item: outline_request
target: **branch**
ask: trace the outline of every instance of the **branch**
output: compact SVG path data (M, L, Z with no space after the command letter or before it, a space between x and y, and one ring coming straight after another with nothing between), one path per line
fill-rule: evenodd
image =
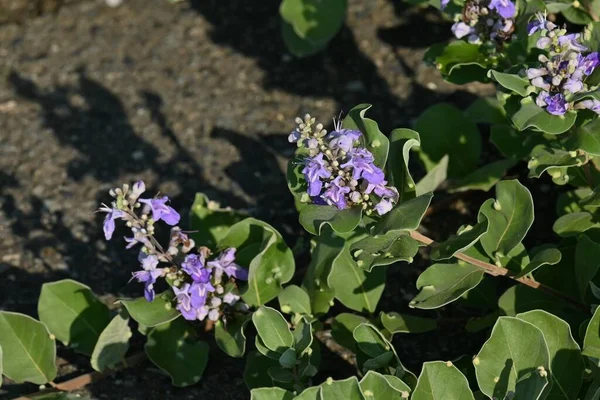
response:
M516 273L503 267L499 267L493 264L482 261L462 253L456 253L454 257L473 265L483 269L487 273L494 276L504 276L530 287L534 289L537 289L553 296L557 297L566 302L571 306L586 313L590 313L590 307L569 296L530 278L527 277L515 278ZM410 236L414 239L423 244L430 246L435 243L432 239L416 231L411 231Z

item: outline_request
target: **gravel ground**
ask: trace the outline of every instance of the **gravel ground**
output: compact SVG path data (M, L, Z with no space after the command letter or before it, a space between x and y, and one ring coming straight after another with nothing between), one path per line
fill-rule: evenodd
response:
M293 149L285 140L296 116L308 112L326 121L363 101L375 105L368 115L379 121L383 131L408 126L429 105L444 101L464 106L491 88L484 85L455 86L442 82L435 70L421 64L427 46L448 38L449 25L431 11L404 8L399 2L380 0L350 0L347 24L325 52L309 59L297 60L287 54L279 33L278 0L198 0L174 4L160 0L127 0L114 9L99 1L70 2L55 11L23 22L0 25L0 276L0 308L35 315L37 295L43 282L71 277L87 284L108 302L124 294L139 294L137 285L125 286L135 265L134 254L125 255L121 240L103 241L100 216L93 214L99 203L108 201L108 188L142 178L151 189L172 196L174 206L184 214L199 191L228 206L244 209L280 228L291 247L302 233L285 183L284 166ZM101 399L134 399L209 398L236 399L249 397L240 374L244 365L215 351L203 382L185 390L170 387L168 380L147 364L88 387L83 393ZM407 365L416 365L437 354L438 336L422 336L406 345ZM402 273L392 287L405 294L413 292L417 270ZM65 357L72 365L64 372L76 374L87 371L84 358L65 352ZM7 387L11 395L36 390L31 386ZM333 375L338 367L327 363L324 373ZM440 348L451 355L454 346L450 341Z

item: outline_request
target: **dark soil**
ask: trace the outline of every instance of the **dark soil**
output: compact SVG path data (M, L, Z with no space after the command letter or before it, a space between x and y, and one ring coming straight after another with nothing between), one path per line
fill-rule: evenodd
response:
M140 287L126 284L136 265L135 254L125 252L120 238L107 243L102 236L101 217L93 212L100 202L108 201L108 188L143 178L151 189L172 196L172 205L185 214L197 192L204 192L213 199L266 220L281 230L291 248L303 234L284 177L285 163L293 151L286 138L296 116L309 112L325 122L363 101L374 105L368 116L377 120L385 133L396 127L408 127L427 106L444 101L463 107L493 89L485 85L453 86L442 81L435 69L424 66L421 58L429 45L449 38L449 26L433 11L402 6L398 0L351 0L346 25L324 53L298 61L287 54L279 33L278 0L196 0L174 4L164 0L125 0L122 6L112 9L100 1L68 2L60 8L23 22L0 25L0 309L36 314L36 303L42 283L70 277L87 284L109 304L122 295L139 295ZM249 397L242 378L243 361L230 359L215 349L202 382L192 387L178 390L148 362L85 388L81 393L103 399L241 399ZM398 344L402 360L417 371L423 360L452 359L463 353L474 354L482 337L465 335L462 326L447 326L441 332L408 336ZM414 266L403 265L390 269L389 287L382 302L384 310L406 311L420 269L427 265L424 260ZM474 222L466 207L444 214L432 234L436 238L456 229L462 222ZM63 372L74 376L90 370L85 358L59 348L59 354L70 363ZM1 399L35 391L34 385L6 385L0 389ZM321 375L337 376L345 363L329 354ZM488 194L473 196L475 210Z

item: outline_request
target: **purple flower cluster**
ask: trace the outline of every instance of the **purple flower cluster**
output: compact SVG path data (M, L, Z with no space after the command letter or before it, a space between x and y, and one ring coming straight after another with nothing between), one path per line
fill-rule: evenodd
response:
M545 109L549 113L555 115L563 115L569 110L575 108L588 108L600 114L600 103L596 100L584 100L573 105L572 96L578 93L583 93L589 90L585 82L586 79L600 63L600 58L598 52L591 52L579 42L580 34L568 34L566 29L557 27L554 23L547 21L544 15L538 14L535 20L528 25L528 35L540 32L540 37L535 45L539 48L547 51L547 55L539 55L540 66L536 68L530 68L526 70L527 77L533 86L539 89L536 98L536 104Z
M132 279L144 284L144 296L149 303L155 299L155 284L159 278L164 278L173 289L176 299L176 307L187 320L202 320L206 318L216 322L230 306L238 310L246 310L247 306L240 301L236 280L243 281L248 280L248 271L235 263L236 249L230 247L208 262L211 252L207 247L199 247L198 254L190 253L195 247L194 241L176 225L180 219L180 215L168 204L169 200L166 196L149 199L139 198L145 191L145 182L139 181L130 187L128 185L109 191L114 200L110 206L102 205L99 211L107 213L104 222L105 239L110 240L114 234L116 220L123 220L132 232L132 237L124 237L127 244L126 248L131 248L138 244L142 245L138 258L141 264L142 269L133 273ZM154 236L154 226L158 220L172 226L169 245L165 251ZM166 266L160 267L161 263Z
M469 43L480 44L490 41L494 41L497 45L502 43L510 38L514 29L514 18L516 15L516 8L514 3L510 0L468 0L465 3L462 13L455 16L455 22L451 29L456 38L461 39L465 38ZM442 0L441 4L443 9L448 5L449 0Z
M389 212L398 200L398 191L393 187L388 186L383 171L374 164L374 158L371 152L360 145L361 131L342 129L339 123L336 124L335 131L328 133L324 130L322 124L315 124L316 120L308 114L302 119L296 118L297 127L289 136L289 142L296 142L298 146L307 149L309 156L303 160L304 167L302 171L308 185L306 200L315 204L332 205L340 209L345 209L355 206L361 206L368 215L374 211L381 215Z

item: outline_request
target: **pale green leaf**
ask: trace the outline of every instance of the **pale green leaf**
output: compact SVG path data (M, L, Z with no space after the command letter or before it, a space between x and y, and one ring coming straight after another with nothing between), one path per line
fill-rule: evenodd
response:
M231 226L243 219L243 215L228 207L223 208L217 203L210 200L204 193L197 193L193 204L190 211L190 226L191 230L190 237L195 241L196 245L207 246L215 251L219 242L227 232Z
M300 213L299 220L301 225L310 233L314 235L320 235L322 230L325 225L329 225L336 233L348 233L355 229L360 222L362 213L361 207L354 207L344 210L340 210L334 206L326 205L317 205L311 204L303 208Z
M262 341L267 348L278 353L282 353L287 349L293 346L294 338L284 317L276 310L272 308L264 306L261 306L252 316L252 320L257 331Z
M448 399L459 400L474 400L473 394L469 388L469 383L463 374L450 362L435 361L424 363L423 368L412 396L412 400L444 400Z
M399 204L384 216L376 226L374 234L379 235L384 235L390 232L405 231L416 230L419 226L422 219L431 201L433 195L428 193Z
M548 248L540 251L536 253L532 261L520 272L514 278L520 278L527 275L532 273L539 268L545 265L554 265L560 262L561 258L561 254L559 250L554 248Z
M108 368L112 368L123 361L129 348L129 340L132 336L132 332L129 326L129 316L126 310L122 310L119 314L115 316L102 332L96 344L91 357L91 365L97 371L103 371Z
M393 231L383 235L369 236L354 243L350 246L350 251L358 266L362 269L369 271L376 266L388 265L400 261L412 262L414 256L417 254L419 245L417 241L411 238L406 232L398 231Z
M450 104L441 103L433 106L426 110L418 119L415 126L422 140L419 155L428 171L434 168L445 155L449 155L449 161L447 175L451 178L460 177L472 171L479 160L481 149L481 138L476 125L457 108Z
M366 112L372 107L370 104L359 104L349 111L342 124L343 128L357 130L361 131L362 135L361 140L363 144L374 156L374 163L382 169L385 167L390 146L388 138L380 131L377 123L373 120L365 117Z
M588 211L584 211L580 212L577 212L564 215L560 217L554 222L553 229L555 233L562 237L566 237L575 236L599 225L594 219L594 217Z
M460 252L463 252L475 244L488 230L488 223L487 218L483 217L481 221L474 226L463 229L456 235L452 235L445 241L436 243L431 246L431 251L430 255L431 259L436 261L445 260L451 258Z
M600 266L600 245L585 235L582 235L578 237L575 253L575 271L576 279L581 299L584 299L592 280L596 275Z
M385 329L389 331L392 335L398 333L421 333L431 331L437 329L437 323L435 319L403 314L401 314L394 312L385 313L381 312L380 317L381 323Z
M144 348L149 359L160 369L170 376L173 386L182 387L193 385L201 379L208 361L209 347L206 342L200 341L196 338L194 329L184 320L180 318L157 326L150 331Z
M544 391L548 393L548 399L553 399L576 400L583 377L584 369L584 364L579 346L572 336L568 323L549 313L541 310L536 310L520 314L516 317L532 324L541 330L549 351L551 368L548 372L551 379L552 385Z
M418 133L412 130L403 128L393 130L390 135L390 145L388 167L389 172L390 184L397 188L399 195L399 204L416 197L416 185L410 173L409 166L410 151L413 147L420 146L420 138Z
M271 388L259 388L251 390L251 400L290 400L294 399L294 395L290 392L284 389L276 387Z
M152 327L172 321L181 315L176 309L173 303L174 299L174 294L170 289L156 296L152 302L148 302L144 297L133 299L121 299L119 300L125 307L132 318L139 323L147 327Z
M444 155L436 166L431 169L416 185L416 195L418 196L426 193L433 192L437 189L439 185L445 181L447 177L447 172L449 159L449 155Z
M310 300L309 296L305 289L302 288L295 285L290 285L285 288L278 296L281 311L285 313L293 313L310 315L312 314Z
M38 303L38 314L40 319L57 339L81 353L89 355L93 352L96 343L102 331L110 321L109 309L94 294L89 287L70 279L46 283L42 287Z
M360 383L360 388L366 400L375 400L379 399L394 400L402 400L407 398L403 396L403 391L407 396L411 389L403 383L406 388L403 390L399 390L391 384L385 376L375 371L370 370L361 380Z
M228 318L227 323L218 320L215 324L215 340L220 349L230 356L233 357L239 358L244 355L246 347L246 337L244 331L246 326L251 319L248 317L237 317L233 319Z
M597 307L587 327L584 339L582 354L592 358L600 359L600 307Z
M321 398L328 400L363 400L364 398L360 389L359 383L356 377L354 376L343 380L336 381L329 379L321 385Z
M469 264L434 264L424 271L419 277L416 285L420 292L408 305L413 308L428 309L439 308L459 298L466 292L477 286L482 279L484 273L482 269Z
M509 168L515 165L516 161L513 159L507 159L505 160L499 160L486 165L470 173L455 183L448 191L452 193L457 192L461 192L469 190L481 190L487 192L503 178Z
M3 374L16 382L30 382L41 385L51 381L56 377L57 372L55 364L56 354L56 348L55 341L45 325L26 315L12 312L0 311L0 346L3 352L2 361Z
M490 338L485 342L481 350L474 360L477 380L481 391L489 397L505 398L509 391L516 392L517 399L520 392L528 391L530 385L536 386L536 381L524 385L517 393L517 382L525 378L528 373L537 372L539 367L543 367L546 372L550 370L549 352L542 332L531 323L512 317L500 317L493 328Z

